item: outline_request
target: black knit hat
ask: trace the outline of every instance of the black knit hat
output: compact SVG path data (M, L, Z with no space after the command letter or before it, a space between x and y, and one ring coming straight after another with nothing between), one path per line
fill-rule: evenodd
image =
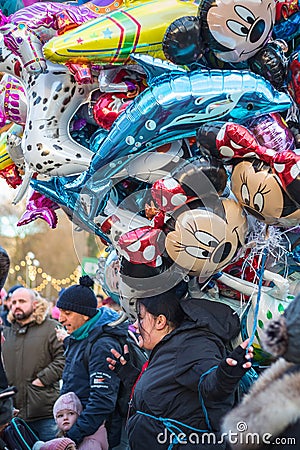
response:
M263 348L275 356L281 356L288 361L298 364L300 363L300 295L298 295L289 305L282 316L275 320L269 322L265 330L265 334L262 340Z
M59 308L65 310L77 312L77 313L91 317L95 316L97 312L97 299L94 293L91 288L94 284L92 279L88 276L82 276L79 281L79 285L74 285L64 290L61 295L60 295L56 305Z

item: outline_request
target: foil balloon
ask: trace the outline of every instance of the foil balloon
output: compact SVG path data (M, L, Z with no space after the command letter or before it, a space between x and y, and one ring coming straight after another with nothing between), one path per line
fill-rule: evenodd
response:
M20 132L20 126L16 124L8 124L0 129L0 176L5 179L8 185L14 188L18 186L22 183L22 179L14 162L11 158L9 153L7 150L7 143L8 135L11 134Z
M117 173L115 177L117 179L120 177L124 179L129 177L138 180L143 181L146 183L153 183L157 180L166 176L177 167L181 160L189 160L192 156L188 139L184 140L178 140L157 148L153 151L138 155L130 159L124 167L124 168Z
M199 5L199 10L198 14L200 18L202 38L207 47L212 50L219 59L227 62L236 63L247 60L256 54L267 42L271 36L275 19L275 1L263 0L232 0L215 2L211 0L202 0Z
M209 210L206 204L204 208L200 206L195 208L191 205L191 209L180 212L176 211L176 216L175 224L167 224L169 228L174 230L167 233L166 239L166 249L167 253L174 262L181 267L189 271L189 275L199 276L200 282L204 282L214 274L221 270L232 261L241 245L244 244L247 231L247 224L246 219L239 204L234 199L222 199L223 211Z
M118 207L111 197L110 197L102 214L97 215L94 219L95 224L106 236L106 240L111 242L115 249L120 250L119 240L122 234L129 232L129 231L149 224L149 221L145 218L141 216L136 212L123 209L122 207ZM86 204L82 204L84 208L89 208L88 199L86 197ZM84 193L81 202L85 201Z
M133 100L128 100L126 94L122 93L117 93L113 94L109 93L101 94L98 100L93 109L93 114L96 121L99 126L106 130L109 130L116 119L125 109L131 102Z
M298 2L290 1L292 2L283 2L279 1L277 2L276 3L276 22L283 21L281 20L286 20L295 13L299 11L299 7Z
M21 0L17 0L13 2L10 0L1 0L0 3L0 8L5 15L9 15L24 7L25 5L26 0L25 1L25 2Z
M300 25L300 12L298 11L290 17L283 21L275 24L273 30L273 38L277 40L280 39L290 42L291 40L295 39L299 36L300 32L299 23Z
M142 83L146 77L142 77L135 72L130 72L124 69L120 69L112 81L113 82L104 87L106 88L106 93L101 93L93 107L93 115L97 124L106 130L109 130L116 119L131 103L136 96L146 88L146 83ZM101 89L101 82L100 87Z
M166 58L173 63L181 65L190 64L197 61L203 55L203 45L200 33L201 29L198 17L188 16L186 17L182 17L176 20L168 27L163 40L163 51Z
M48 176L66 176L80 173L89 167L93 154L90 150L71 139L69 128L69 123L80 105L88 100L91 91L97 87L97 83L79 86L66 67L58 67L49 62L47 72L40 74L36 80L26 79L25 85L28 99L28 113L24 133L22 145L26 162L30 170Z
M48 176L56 175L60 176L76 174L80 173L88 168L93 154L89 149L78 144L70 138L69 122L81 104L88 101L92 90L97 88L97 83L81 86L77 84L67 68L55 65L49 62L47 71L39 75L38 79L32 79L26 72L21 70L19 61L5 47L2 40L0 40L0 48L2 52L2 58L0 58L0 70L10 71L15 75L18 70L27 94L28 110L22 145L24 155L29 171L46 174Z
M38 73L43 72L46 68L46 61L42 51L43 44L58 33L60 35L69 30L87 21L116 9L123 5L123 1L99 0L95 0L83 5L79 4L68 5L57 2L32 2L25 7L11 14L7 17L1 12L0 30L4 37L5 42L7 46L15 55L19 57L25 69L30 73ZM78 82L86 83L91 82L92 76L88 67L82 67L82 65L70 65L70 71L74 74L75 78Z
M98 236L106 245L111 243L110 238L102 232L100 228L96 227L93 222L86 222L81 220L78 216L74 215L74 212L78 206L77 202L79 197L75 195L70 195L66 198L64 195L63 187L66 183L70 182L70 177L52 177L49 181L44 181L33 178L30 181L30 185L33 189L41 194L45 195L45 197L50 199L59 206L60 206L67 216L71 222L73 222L78 228L86 231L91 232Z
M261 339L263 335L263 331L268 321L279 314L282 314L288 305L293 300L293 296L289 295L289 281L278 274L264 270L264 278L272 281L273 287L263 286L261 289L261 297L258 310L257 325L255 336L253 343L256 355L256 361L261 362L260 359L266 357L261 350ZM222 283L250 298L249 302L241 307L240 302L227 299L222 296L222 301L226 303L239 313L241 322L241 341L245 340L251 335L255 320L255 308L257 303L258 285L251 282L234 277L228 274L222 273L220 280Z
M299 196L300 166L300 156L291 150L277 152L273 150L259 145L254 136L245 127L235 124L225 124L218 134L217 139L217 146L221 157L228 160L233 164L231 180L231 187L234 194L245 210L259 220L269 225L276 225L291 226L298 225L300 220Z
M217 120L228 120L243 121L248 118L257 116L271 112L284 110L291 105L291 98L286 94L275 90L270 83L257 75L247 71L241 71L197 70L189 72L178 66L143 55L133 57L144 69L148 75L148 88L136 97L132 103L119 117L114 123L109 133L99 148L91 163L89 170L74 183L68 185L68 189L78 190L83 187L91 192L94 212L95 208L95 202L99 204L104 197L106 181L118 173L132 154L140 154L176 140L195 135L198 127L205 122ZM121 157L126 157L117 164L109 164Z
M225 122L215 121L217 122L207 123L200 126L197 132L197 141L203 154L207 154L215 157L219 157L219 155L216 144L216 137L218 133L224 124Z
M15 189L16 188L22 183L22 179L14 163L10 165L6 166L4 169L0 170L0 175L6 182L9 186Z
M18 221L17 226L25 225L39 218L47 222L51 228L56 228L58 220L55 210L60 207L50 199L39 193L35 191L32 191L29 196L26 206L26 210Z
M286 79L288 60L285 55L281 43L274 41L269 43L255 54L255 56L249 59L249 66L252 71L261 75L269 81L271 82L274 87L278 89L282 88L285 83Z
M73 30L69 31L63 35L51 39L43 48L46 59L59 63L86 63L90 62L104 65L127 64L130 60L130 53L141 53L164 59L162 44L168 26L177 19L183 16L197 16L197 6L193 1L167 0L162 1L156 0L151 2L136 1L127 7L122 8L88 22Z
M271 114L265 115L258 118L252 119L244 123L245 127L249 129L253 134L257 140L258 144L273 150L277 152L288 150L295 150L295 142L293 134L287 125L282 117L277 113L273 113Z
M100 128L94 132L90 138L90 142L89 147L92 152L93 150L93 153L96 153L101 145L102 142L106 137L108 133L109 132L105 130Z
M138 265L142 264L145 271L146 266L156 269L174 264L184 271L194 276L199 275L205 280L231 260L237 249L244 241L246 226L246 220L239 205L233 200L220 200L218 191L222 192L226 184L226 171L218 161L214 166L214 160L201 159L182 164L175 172L174 176L156 181L150 190L156 207L151 225L136 228L126 233L122 234L118 240L121 255L131 263ZM230 216L234 222L234 226L231 222Z
M0 107L1 127L8 121L23 125L24 125L26 121L27 109L27 100L25 90L22 82L11 75L7 74L4 74L1 79L0 84Z
M300 102L300 63L299 50L297 50L290 56L287 75L287 80L288 90L290 94L296 103L299 108Z

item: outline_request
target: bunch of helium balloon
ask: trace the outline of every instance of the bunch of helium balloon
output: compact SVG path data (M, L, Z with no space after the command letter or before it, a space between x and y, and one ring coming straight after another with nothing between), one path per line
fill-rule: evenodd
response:
M0 17L1 47L0 70L3 75L0 84L1 148L0 173L13 188L18 187L15 203L28 191L27 208L18 224L23 225L39 218L46 220L52 228L57 225L56 209L61 208L76 225L97 235L108 247L111 256L100 264L99 275L109 294L119 298L128 316L135 317L135 299L181 285L183 279L193 295L228 303L244 317L243 338L254 323L256 344L259 345L259 330L275 311L281 312L290 300L290 274L297 270L300 209L299 103L300 97L298 42L300 12L293 2L276 2L272 0L186 1L178 0L126 1L95 0L87 3L63 2L28 2L15 11L2 10Z

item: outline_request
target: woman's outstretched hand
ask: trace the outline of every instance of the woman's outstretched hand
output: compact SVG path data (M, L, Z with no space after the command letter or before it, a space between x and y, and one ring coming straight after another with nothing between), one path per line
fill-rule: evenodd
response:
M126 343L124 346L124 351L122 356L117 350L111 348L111 352L114 357L115 358L109 358L111 357L106 358L106 359L109 364L108 366L110 370L115 370L117 374L121 367L128 363L130 359L128 346Z
M248 349L248 350L247 354L245 350L246 350L249 343L249 338L243 342L235 349L230 353L229 357L226 358L226 362L229 366L233 367L238 365L238 363L240 363L245 362L242 364L242 368L247 369L249 369L252 365L251 360L253 357L253 348L251 345ZM243 361L246 360L246 362Z

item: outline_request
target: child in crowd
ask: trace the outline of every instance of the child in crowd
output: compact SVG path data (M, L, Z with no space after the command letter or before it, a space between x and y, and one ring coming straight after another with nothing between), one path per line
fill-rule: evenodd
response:
M81 413L83 409L80 400L74 392L69 392L59 397L55 403L53 409L53 413L57 426L60 431L59 435L64 436L71 428L76 421L78 417ZM93 434L84 438L83 442L79 445L78 450L108 450L107 439L107 435L105 426L103 425Z

